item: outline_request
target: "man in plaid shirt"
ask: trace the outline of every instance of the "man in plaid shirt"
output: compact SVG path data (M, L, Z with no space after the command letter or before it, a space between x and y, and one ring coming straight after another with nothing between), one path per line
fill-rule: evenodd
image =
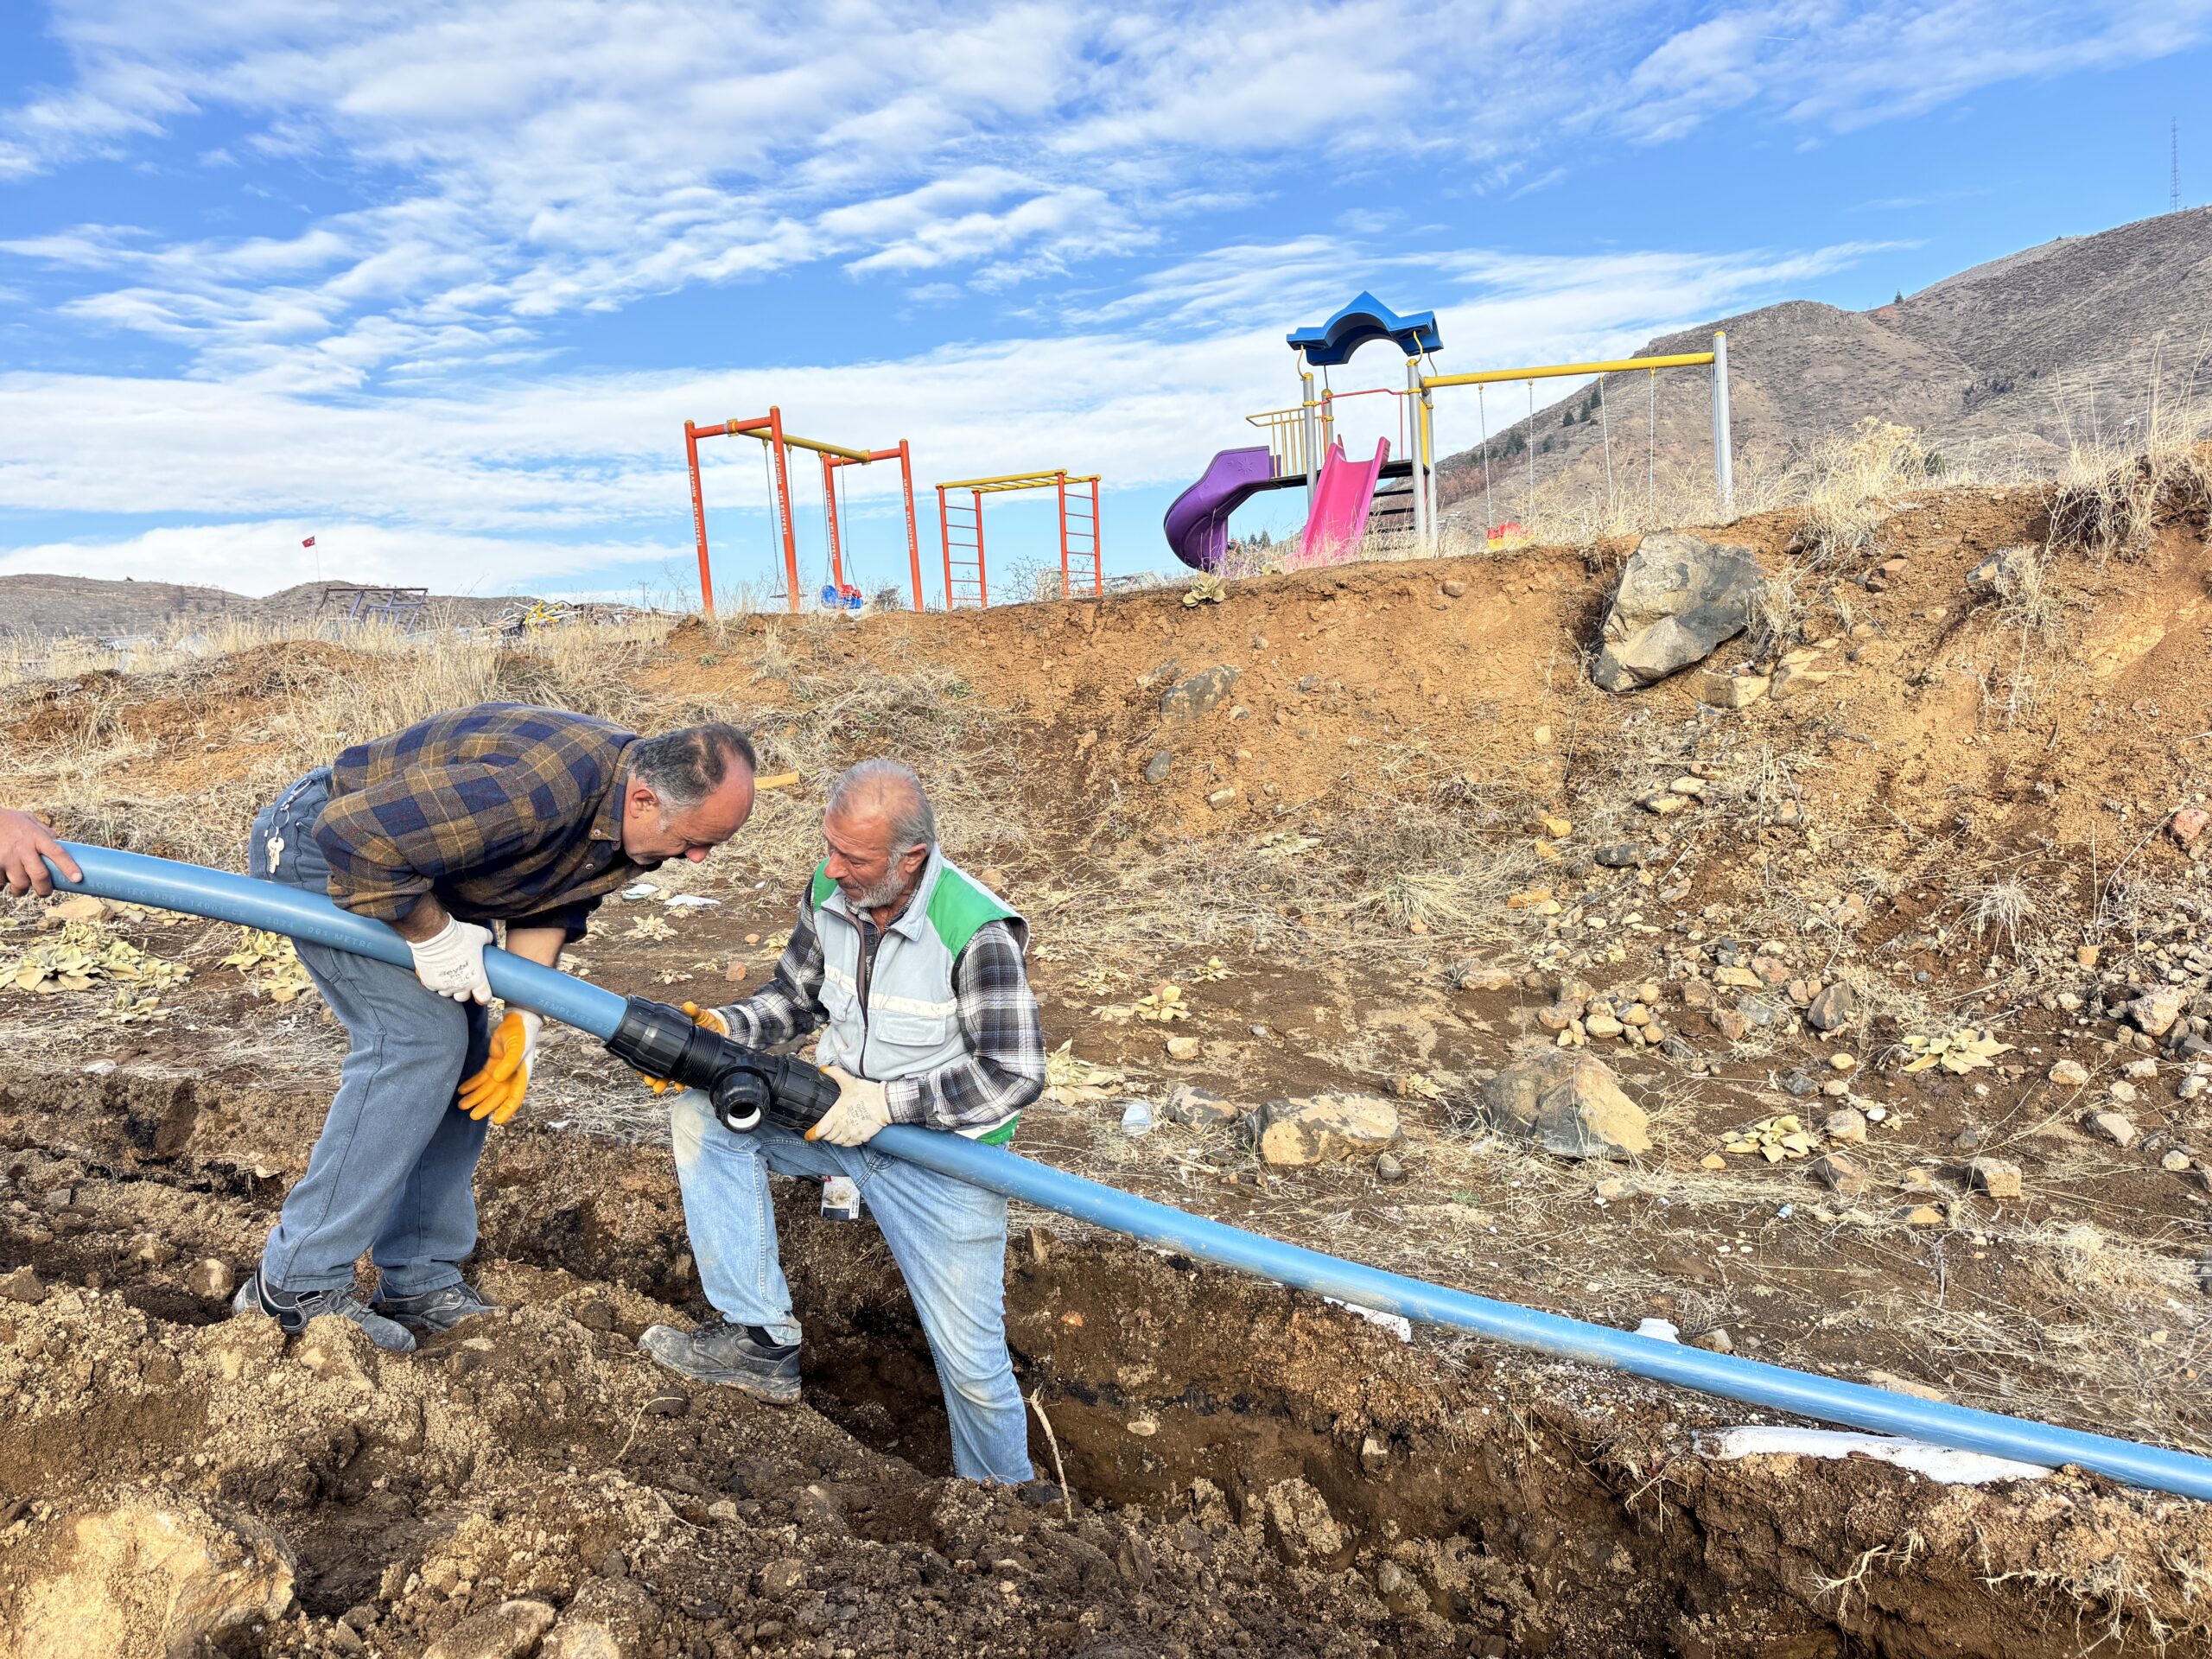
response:
M295 783L255 821L248 865L254 876L327 895L341 908L389 924L410 949L412 970L302 941L301 961L353 1040L339 1089L308 1166L233 1307L276 1318L289 1334L326 1314L357 1322L379 1346L398 1351L490 1307L461 1275L477 1238L472 1176L487 1132L521 1104L542 1020L518 1009L491 1027L484 951L501 923L507 950L550 967L605 894L671 857L696 861L741 829L752 810L756 757L744 732L715 723L645 739L602 719L516 703L486 703L433 716L395 734L354 746ZM375 1302L365 1306L353 1292L356 1261L366 1250L381 1270Z
M828 855L801 897L796 925L772 982L748 1001L716 1011L687 1007L701 1023L758 1047L821 1029L816 1060L840 1085L839 1099L804 1137L768 1122L745 1135L724 1132L699 1096L684 1094L671 1104L672 1140L694 1258L720 1322L688 1333L661 1325L645 1332L640 1346L672 1369L784 1404L799 1399L799 1327L779 1262L766 1174L850 1179L876 1219L910 1288L937 1366L951 1427L955 1468L963 1477L1017 1484L1031 1480L1026 1420L1003 1336L1003 1281L1007 1201L968 1184L874 1152L867 1143L888 1123L912 1124L1002 1145L1046 1083L1046 1053L1036 1002L1023 970L1027 923L946 858L938 845L934 814L916 774L901 763L874 760L850 769L832 789L823 818Z

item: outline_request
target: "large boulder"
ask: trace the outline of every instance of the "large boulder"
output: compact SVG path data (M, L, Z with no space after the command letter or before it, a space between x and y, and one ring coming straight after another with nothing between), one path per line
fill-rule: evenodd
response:
M1637 690L1699 662L1722 643L1748 627L1764 590L1765 575L1756 557L1747 548L1713 545L1685 532L1647 533L1628 561L1603 630L1604 645L1592 677L1600 688L1617 694Z
M1493 1127L1525 1136L1554 1154L1573 1159L1624 1160L1651 1149L1647 1115L1625 1094L1610 1067L1583 1050L1554 1050L1540 1052L1506 1069L1481 1086L1478 1102Z

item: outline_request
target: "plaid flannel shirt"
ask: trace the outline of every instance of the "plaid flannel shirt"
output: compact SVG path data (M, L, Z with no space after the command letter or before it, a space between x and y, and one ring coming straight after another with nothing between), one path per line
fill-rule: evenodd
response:
M893 1122L953 1131L999 1122L1037 1100L1046 1086L1046 1060L1039 1007L1026 976L1020 949L1004 921L992 921L979 928L953 964L953 988L967 1054L937 1071L887 1081L886 1095ZM771 982L752 998L721 1010L736 1039L758 1048L785 1042L817 1028L828 1017L819 995L824 976L824 956L814 925L809 893L802 891L796 925ZM881 937L866 915L861 917L865 947L871 954Z
M491 702L434 715L397 734L343 750L331 768L331 799L315 825L314 837L331 866L330 896L341 909L391 923L404 918L427 893L463 920L560 927L576 938L601 897L655 865L631 861L621 848L623 753L637 735L601 719L518 703Z

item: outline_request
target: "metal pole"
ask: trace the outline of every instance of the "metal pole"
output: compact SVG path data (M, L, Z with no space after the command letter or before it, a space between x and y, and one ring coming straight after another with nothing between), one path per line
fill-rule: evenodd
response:
M973 493L979 608L988 608L988 590L984 556L982 499L982 491L976 490Z
M941 546L944 558L945 607L949 613L955 607L955 597L949 524L949 507L945 486L941 485L936 489L939 502Z
M779 408L772 405L769 413L769 435L776 491L779 501L789 610L795 613L802 609L799 574L796 547L787 454L784 442Z
M1733 516L1732 449L1727 369L1726 331L1716 331L1713 336L1713 413L1716 487L1722 514Z
M1421 440L1422 418L1420 359L1411 355L1406 360L1407 395L1404 405L1408 416L1407 425L1412 467L1409 481L1412 489L1414 532L1417 548L1426 550L1430 540L1424 448Z
M1313 374L1302 366L1300 370L1300 436L1302 466L1308 493L1307 508L1310 518L1316 480L1317 462L1315 408L1313 394Z
M1056 485L1059 534L1060 555L1063 579L1061 597L1063 601L1071 598L1072 580L1069 567L1069 549L1066 487L1067 477L1064 470L1056 474Z
M1439 483L1433 460L1433 394L1424 386L1420 396L1420 435L1421 464L1426 492L1426 507L1429 535L1433 540L1439 537Z
M1090 481L1092 519L1094 572L1094 596L1103 597L1103 527L1100 517L1100 480L1095 474Z
M901 439L898 447L912 586L912 609L918 613L924 609L921 570L909 446L907 441Z
M715 613L701 476L696 443L698 431L689 419L684 424L692 505L694 513L703 613L711 620Z
M842 610L846 583L842 562L842 542L838 520L835 478L836 458L825 454L821 456L826 528L832 584L836 589L838 607Z

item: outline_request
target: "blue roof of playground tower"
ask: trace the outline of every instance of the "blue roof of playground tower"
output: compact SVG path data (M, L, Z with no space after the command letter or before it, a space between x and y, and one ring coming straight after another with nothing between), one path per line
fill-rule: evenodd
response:
M1440 349L1443 342L1432 310L1402 317L1380 302L1371 293L1363 291L1320 327L1299 329L1286 337L1292 349L1303 351L1310 365L1342 366L1360 346L1377 339L1392 339L1407 356Z

